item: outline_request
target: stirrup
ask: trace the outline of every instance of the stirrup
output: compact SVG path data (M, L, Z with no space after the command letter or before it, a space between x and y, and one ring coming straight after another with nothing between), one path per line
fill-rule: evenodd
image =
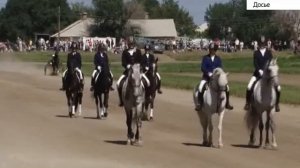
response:
M244 107L244 110L249 110L250 108L250 107L249 103L246 103Z

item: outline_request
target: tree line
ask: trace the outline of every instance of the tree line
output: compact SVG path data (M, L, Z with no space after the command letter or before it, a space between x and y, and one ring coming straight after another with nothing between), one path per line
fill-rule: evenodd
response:
M35 33L53 34L58 31L58 8L60 5L60 14L61 28L63 28L75 21L79 19L82 12L87 12L89 16L95 18L95 25L91 30L93 36L106 36L123 37L130 34L126 28L127 19L143 19L147 13L150 19L173 18L179 36L185 35L190 36L194 36L196 26L188 11L183 8L174 0L163 0L160 2L157 0L108 0L92 0L92 6L86 6L82 3L69 4L66 0L7 0L6 6L0 10L0 40L14 40L18 37L25 39L32 39Z
M231 0L227 3L217 3L208 7L205 14L205 20L208 22L209 26L208 30L206 32L206 36L211 38L215 38L233 40L237 38L246 42L250 42L253 40L260 40L260 36L264 36L273 40L283 40L281 41L295 40L297 39L300 31L300 11L269 11L271 10L261 11L256 10L254 11L246 9L246 0Z

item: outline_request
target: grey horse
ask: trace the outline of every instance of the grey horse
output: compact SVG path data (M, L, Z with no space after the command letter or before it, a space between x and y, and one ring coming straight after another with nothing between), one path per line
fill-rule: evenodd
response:
M126 122L128 130L127 135L128 139L127 144L136 145L141 145L141 133L142 119L141 121L143 106L144 106L145 96L145 90L141 82L142 77L140 64L135 64L129 69L128 74L128 76L124 83L122 90L122 98L124 103L124 107L126 114ZM134 134L134 132L135 128L136 130Z
M277 64L277 59L273 59L265 66L264 71L262 78L258 80L253 90L253 95L250 107L247 111L245 116L245 120L248 128L250 132L249 146L254 146L255 142L255 130L259 124L260 136L259 146L262 146L264 125L263 120L263 113L266 112L266 119L265 128L266 130L265 148L270 148L269 139L269 130L271 127L272 135L272 141L271 148L277 148L277 144L275 134L276 127L274 118L275 110L276 94L275 87L279 84L278 72L279 68Z
M213 145L213 140L212 136L213 128L212 117L215 113L219 115L219 120L218 127L219 133L218 146L219 148L223 147L222 132L222 124L225 111L226 97L226 88L228 84L227 73L226 73L220 68L216 68L213 72L213 74L208 86L207 90L204 92L203 97L203 102L198 113L203 130L203 145L206 146L212 147ZM199 105L199 100L197 97L198 90L199 84L195 87L193 96L195 105ZM209 138L207 138L207 130L209 130Z

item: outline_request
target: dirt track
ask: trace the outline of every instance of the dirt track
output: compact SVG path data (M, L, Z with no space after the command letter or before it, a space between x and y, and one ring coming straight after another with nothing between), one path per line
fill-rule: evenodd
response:
M282 112L277 114L278 132L277 136L279 148L277 151L260 149L251 149L245 147L249 139L243 121L243 112L242 107L244 103L243 99L235 98L231 99L235 107L234 111L226 113L224 120L224 143L225 147L221 149L201 147L201 127L197 116L193 109L191 92L168 89L164 89L164 94L158 96L156 101L155 122L144 122L142 133L144 146L140 147L125 146L126 135L125 116L123 109L117 107L117 96L115 92L111 94L110 99L109 118L105 120L95 120L95 105L88 92L90 79L86 79L86 83L83 108L83 117L72 119L67 118L67 108L64 93L58 90L61 81L60 77L43 76L42 71L35 68L30 68L14 63L10 64L1 64L0 71L0 108L0 167L37 168L54 167L52 168L85 167L109 167L113 168L120 167L136 168L145 167L155 167L174 168L191 167L218 168L222 167L265 168L300 168L299 158L300 154L300 133L300 115L298 107L282 105Z

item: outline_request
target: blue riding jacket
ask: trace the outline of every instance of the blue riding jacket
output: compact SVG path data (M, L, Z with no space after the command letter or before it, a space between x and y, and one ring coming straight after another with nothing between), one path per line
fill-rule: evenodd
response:
M203 71L203 75L202 77L203 79L208 81L210 77L209 78L209 73L212 73L214 69L218 68L222 68L222 62L220 57L216 55L215 56L213 62L210 55L209 54L205 56L202 58L201 69L202 73Z
M94 62L95 68L96 70L98 66L101 66L102 70L106 71L104 72L109 72L109 68L108 57L106 53L104 52L97 52L94 57Z
M253 74L253 76L258 77L256 78L260 77L259 69L260 70L264 70L265 67L269 60L270 61L271 61L273 57L272 52L270 50L266 49L266 51L263 57L262 52L261 54L260 50L256 50L254 53L253 60L255 70Z

